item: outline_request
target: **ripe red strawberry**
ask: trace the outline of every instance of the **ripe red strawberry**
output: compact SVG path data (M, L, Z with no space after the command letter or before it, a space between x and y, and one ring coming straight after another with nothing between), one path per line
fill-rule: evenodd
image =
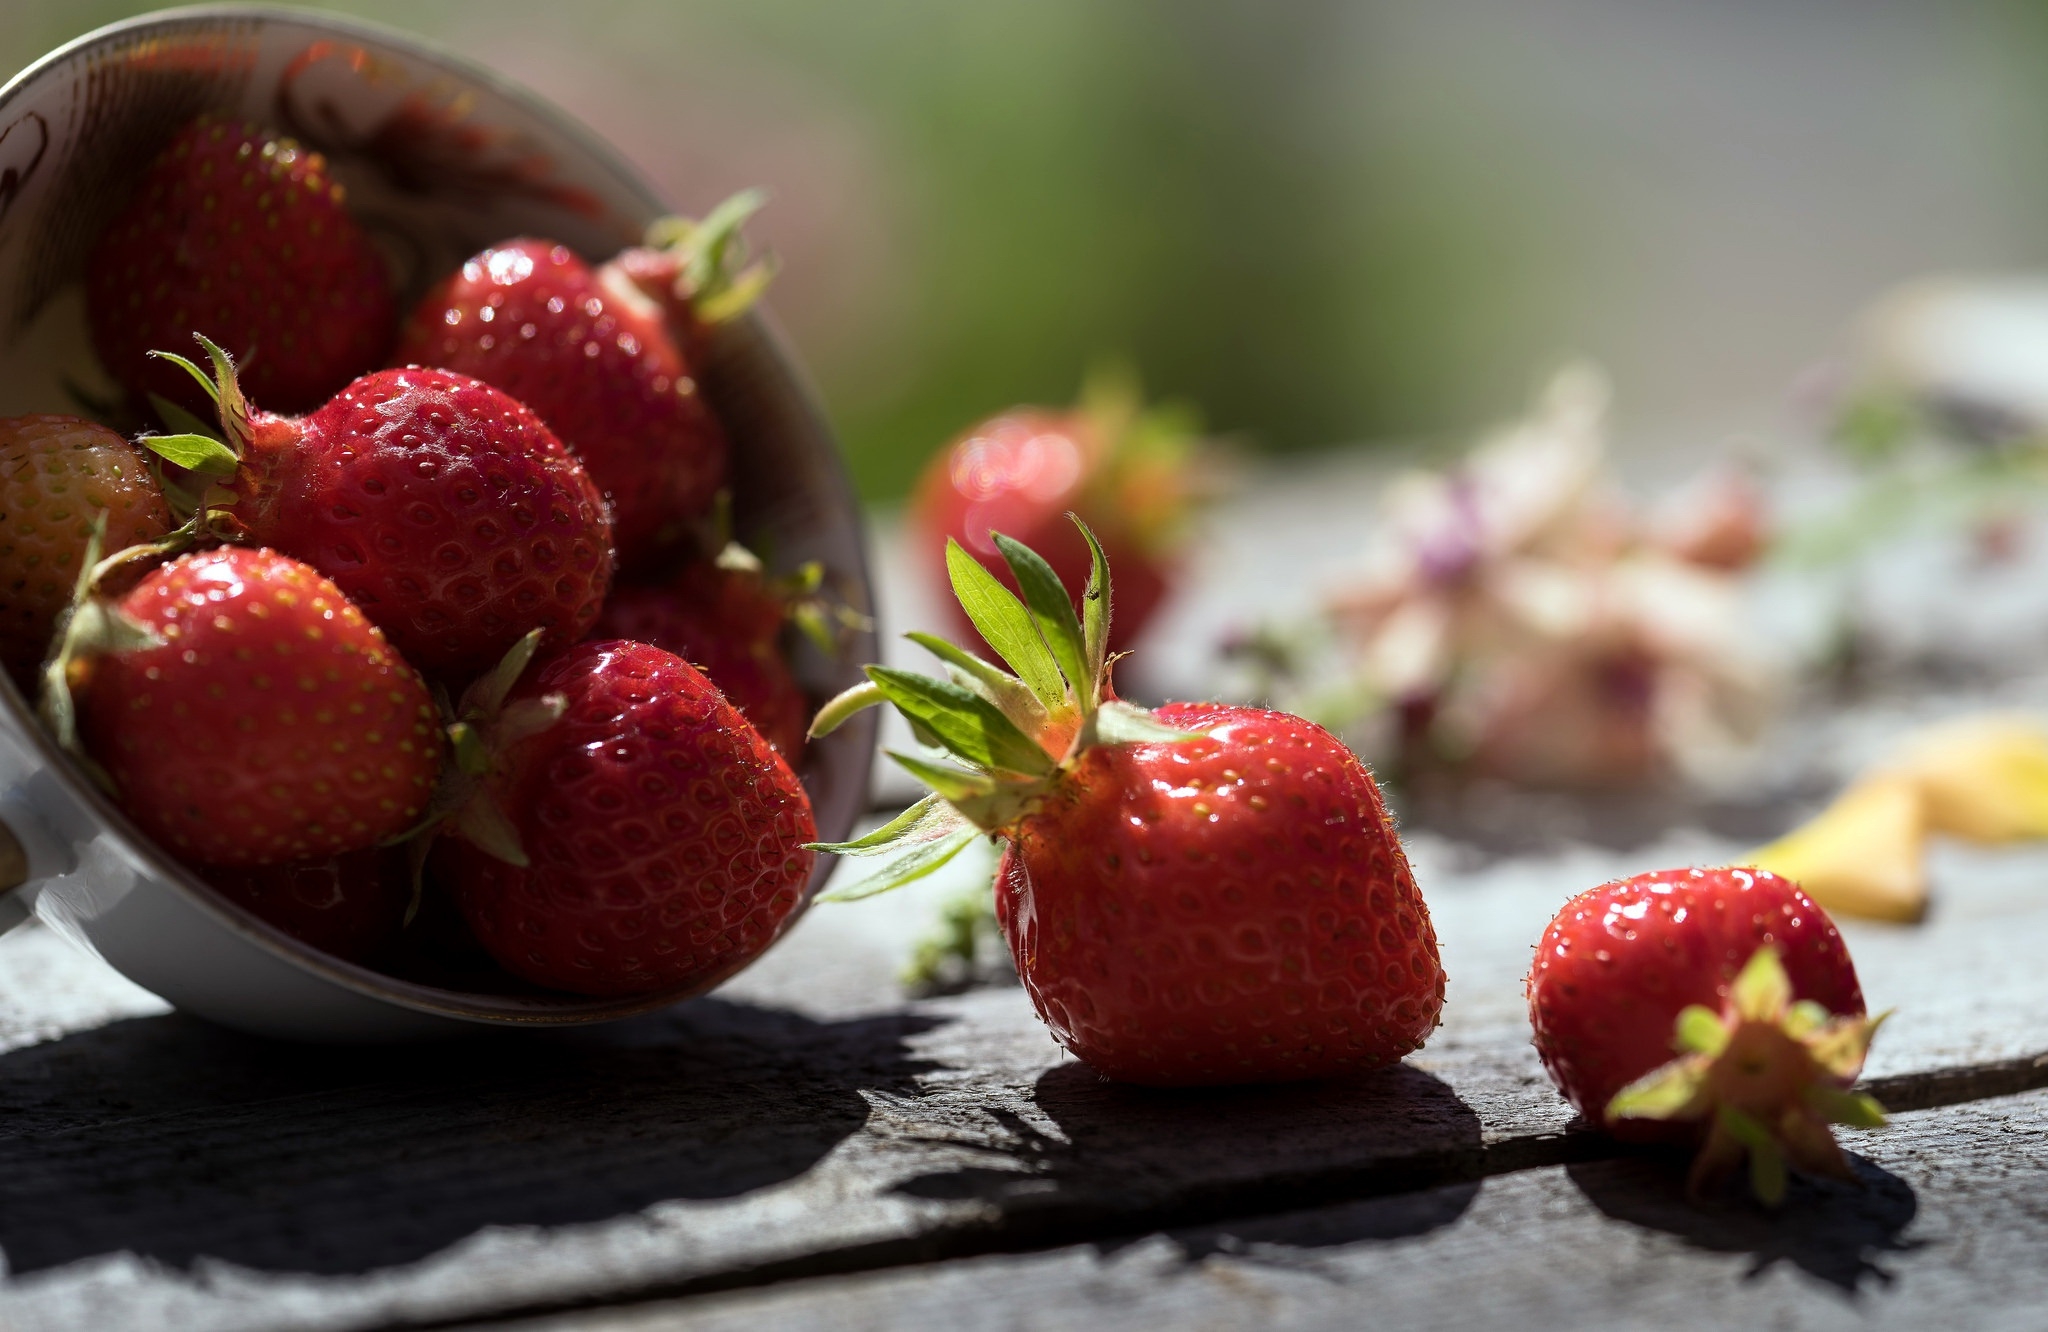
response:
M0 419L0 664L26 691L49 646L58 616L70 602L97 514L106 513L105 548L114 550L162 537L172 525L164 495L134 446L106 428L72 416L43 415Z
M1748 869L1684 869L1638 875L1583 892L1561 908L1540 941L1527 985L1536 1049L1560 1090L1588 1120L1630 1139L1705 1139L1693 1176L1697 1186L1749 1154L1755 1191L1769 1203L1783 1195L1785 1160L1804 1169L1844 1176L1849 1172L1827 1126L1831 1122L1870 1126L1884 1122L1875 1101L1848 1093L1879 1020L1869 1020L1848 949L1827 915L1794 883L1764 871Z
M322 858L369 847L404 830L424 813L438 774L440 747L435 709L422 681L339 589L308 566L275 551L230 547L188 554L153 571L117 602L115 614L89 617L127 631L81 647L101 653L76 664L78 728L85 749L110 778L130 819L172 854L192 864L240 868Z
M927 873L984 832L1006 839L995 903L1021 977L1041 1017L1066 1047L1109 1077L1153 1085L1202 1085L1321 1077L1396 1060L1418 1048L1437 1024L1445 983L1428 914L1369 772L1321 727L1285 714L1218 704L1173 703L1151 714L1116 700L1107 685L1108 564L1096 546L1083 622L1045 561L1005 536L997 542L1026 596L1022 605L955 543L947 558L963 607L1019 673L1015 678L941 640L915 636L949 662L951 683L880 667L821 711L815 735L872 702L893 702L923 735L969 766L960 769L896 755L938 792L878 834L828 849L855 855L908 852L895 869L840 896L859 896Z
M990 534L1000 530L1041 554L1066 584L1079 585L1088 577L1090 550L1066 520L1071 510L1093 527L1118 574L1115 649L1127 648L1144 631L1170 588L1183 526L1196 485L1189 455L1194 422L1170 408L1140 412L1134 386L1117 383L1093 385L1080 406L1062 412L1020 407L980 422L959 436L927 465L913 496L912 520L920 542L936 557L955 540L1014 591L1016 585Z
M427 294L415 308L402 333L395 357L471 375L524 401L577 453L613 506L621 565L639 566L687 535L689 522L707 512L728 476L729 447L723 428L706 401L687 352L688 330L675 330L662 301L647 294L616 261L595 271L566 247L549 240L519 238L485 249Z
M311 409L360 372L380 364L393 336L397 308L388 267L344 206L344 189L332 179L323 156L254 123L208 113L180 129L145 172L132 199L104 232L86 266L87 313L95 349L111 375L133 393L157 392L198 411L206 404L182 374L149 358L151 349L184 346L197 330L243 356L249 392L282 412Z
M382 960L398 942L411 898L410 878L402 851L368 848L333 857L274 866L238 868L202 867L199 873L218 892L286 933L330 955L351 962L373 964Z
M580 644L542 664L514 689L527 659L517 651L466 695L456 748L476 788L449 823L455 835L443 860L462 911L478 940L506 970L541 985L591 996L700 992L751 962L777 938L800 902L815 856L805 845L815 834L808 796L787 765L705 677L678 657L645 644L608 640Z
M504 393L462 375L417 367L368 373L309 415L288 418L249 407L228 358L208 341L226 447L194 435L143 438L142 443L179 462L227 474L235 496L210 505L239 521L251 539L301 558L332 579L414 665L432 676L465 681L488 669L531 629L546 629L549 644L574 643L595 620L612 574L611 527L603 500L582 466L531 411Z

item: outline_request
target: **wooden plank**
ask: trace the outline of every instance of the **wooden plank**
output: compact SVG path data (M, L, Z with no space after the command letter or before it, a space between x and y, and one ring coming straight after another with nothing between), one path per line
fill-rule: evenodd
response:
M928 1267L492 1325L501 1332L753 1332L761 1328L846 1332L913 1327L1016 1330L1085 1327L1095 1332L1165 1328L1414 1329L1736 1327L1787 1329L2039 1328L2048 1299L2048 1211L2039 1203L2048 1168L2035 1146L2048 1131L2048 1092L1906 1117L1880 1133L1853 1135L1860 1159L1856 1184L1798 1182L1776 1215L1732 1196L1698 1207L1683 1198L1682 1165L1663 1158L1626 1157L1536 1170L1307 1212Z
M904 1004L893 975L947 884L813 914L770 957L711 1000L607 1031L499 1035L427 1050L307 1050L246 1041L180 1018L34 931L0 944L0 1031L19 1046L0 1057L0 1242L13 1273L0 1291L0 1322L21 1330L83 1326L360 1328L412 1324L1046 1244L1417 1188L1609 1151L1603 1139L1566 1133L1568 1115L1529 1052L1518 983L1534 933L1567 893L1628 869L1692 859L1699 841L1627 853L1581 850L1473 868L1457 849L1415 839L1453 981L1446 1028L1407 1068L1346 1083L1213 1094L1157 1095L1106 1086L1055 1048L1014 988ZM1922 930L1856 934L1872 1001L1908 1004L1886 1047L1891 1072L2025 1053L2040 1042L2015 1015L2040 1011L2042 979L1977 947L1987 935L2037 957L2048 915L2024 887L2043 865L2019 855L1961 875L1942 914ZM1946 1004L1949 951L1968 958L1978 999ZM2002 1072L1998 1089L2039 1084L2048 1073L2028 1066ZM1909 1022L1915 995L1935 1011ZM1934 1100L1970 1094L1966 1078Z

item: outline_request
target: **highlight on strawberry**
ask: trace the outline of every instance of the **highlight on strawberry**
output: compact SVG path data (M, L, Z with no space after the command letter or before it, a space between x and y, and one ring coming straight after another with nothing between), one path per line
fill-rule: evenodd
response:
M850 901L924 877L984 835L1004 846L995 886L997 916L1035 1009L1066 1049L1111 1078L1152 1085L1203 1085L1316 1078L1391 1062L1419 1048L1438 1023L1445 983L1429 915L1372 776L1354 754L1317 725L1286 714L1224 704L1170 703L1151 711L1117 699L1110 683L1110 566L1092 530L1075 518L1092 565L1079 613L1049 563L1017 540L992 536L1022 595L1020 599L955 541L947 547L948 571L965 615L1011 670L926 633L908 635L946 664L945 680L883 666L820 710L811 733L822 736L865 707L892 704L936 755L891 754L934 792L867 837L818 849L886 861L871 878L827 896Z
M1883 1015L1869 1017L1847 947L1830 919L1795 883L1763 870L1693 868L1644 874L1596 887L1567 901L1541 937L1526 987L1537 1051L1555 1084L1587 1120L1626 1140L1698 1143L1689 1187L1700 1193L1748 1159L1750 1187L1765 1204L1776 1205L1786 1194L1788 1168L1841 1178L1852 1174L1829 1126L1878 1127L1886 1121L1876 1100L1851 1090Z

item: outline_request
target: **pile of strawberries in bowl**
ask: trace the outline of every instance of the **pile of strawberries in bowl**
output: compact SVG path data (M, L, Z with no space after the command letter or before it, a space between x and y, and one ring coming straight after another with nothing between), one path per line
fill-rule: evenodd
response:
M457 990L676 997L708 988L763 952L807 899L819 830L801 772L811 699L791 663L797 627L831 651L860 589L837 588L814 561L776 577L732 538L733 445L701 379L723 326L745 312L770 276L739 235L757 199L740 195L701 220L665 219L639 244L594 262L549 237L507 236L442 273L414 273L411 299L323 156L264 122L209 111L171 128L84 260L84 325L114 394L79 393L80 412L0 418L0 614L6 670L55 740L139 831L216 893L300 942L355 965Z

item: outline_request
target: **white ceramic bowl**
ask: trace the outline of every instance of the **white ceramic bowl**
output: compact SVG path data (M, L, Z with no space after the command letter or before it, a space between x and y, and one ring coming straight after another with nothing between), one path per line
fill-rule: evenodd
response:
M667 210L629 166L568 116L494 74L403 35L320 14L238 6L177 9L107 26L48 55L0 88L0 414L74 410L63 380L98 381L85 333L79 275L87 252L139 170L178 126L204 110L234 111L275 125L328 153L353 210L402 262L404 295L414 296L481 246L515 234L550 236L597 260L637 241L649 222ZM385 1040L462 1030L465 1024L544 1025L602 1022L686 999L684 991L605 1001L539 992L469 993L402 981L320 954L217 895L137 833L120 809L60 756L33 720L30 705L0 676L0 888L0 926L35 917L178 1007L243 1030L304 1039ZM871 607L859 514L830 430L802 375L769 322L756 313L723 333L699 374L733 441L736 528L782 565L817 558L856 608ZM873 712L808 749L802 771L823 838L845 838L864 808L875 726ZM796 664L806 687L823 697L856 681L859 662L875 659L872 635L860 635L837 662L807 651ZM821 862L809 886L814 893L830 866Z

